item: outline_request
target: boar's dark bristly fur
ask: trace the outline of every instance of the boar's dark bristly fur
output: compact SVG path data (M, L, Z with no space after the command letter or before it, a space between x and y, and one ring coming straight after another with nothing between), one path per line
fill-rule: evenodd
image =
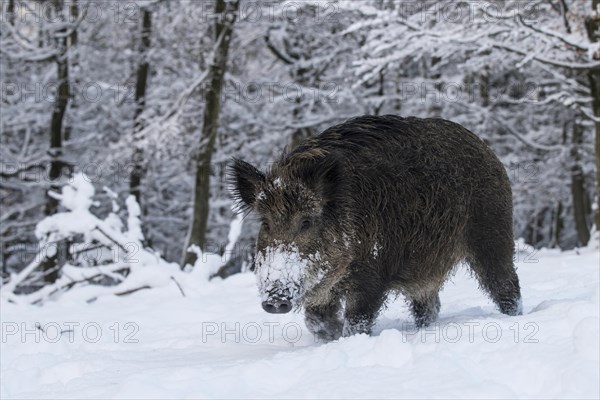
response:
M324 340L360 332L370 332L373 323L389 292L399 292L406 296L418 326L425 326L436 319L440 306L438 292L455 266L465 260L485 290L504 314L515 315L521 312L519 281L513 264L512 197L508 177L502 164L482 140L460 125L441 119L404 118L388 115L358 117L328 129L281 156L268 172L263 172L240 160L234 160L231 172L234 195L240 207L258 213L263 222L257 241L258 279L265 309L270 312L288 312L288 305L303 306L308 328ZM274 265L279 254L298 254L292 258L300 267ZM286 276L274 281L274 276Z

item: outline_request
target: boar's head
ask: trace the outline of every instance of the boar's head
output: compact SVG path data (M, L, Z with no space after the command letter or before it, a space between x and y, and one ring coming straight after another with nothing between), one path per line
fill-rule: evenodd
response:
M256 213L262 221L257 241L257 251L254 261L254 270L265 311L272 313L284 313L324 295L328 281L333 281L335 274L335 264L341 264L344 251L340 251L341 225L339 213L342 200L337 193L340 185L338 169L332 157L296 157L288 156L264 173L250 164L240 160L234 160L230 173L232 188L238 207L242 210Z

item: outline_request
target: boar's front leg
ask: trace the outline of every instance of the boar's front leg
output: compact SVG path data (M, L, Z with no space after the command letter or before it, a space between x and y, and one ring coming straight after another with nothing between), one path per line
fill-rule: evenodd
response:
M309 306L305 309L305 323L310 332L314 334L316 338L322 341L330 341L338 339L342 333L343 323L340 317L340 303L338 299L333 302L325 305Z
M384 296L363 296L355 297L356 293L352 298L348 299L346 305L344 325L342 335L346 337L362 333L371 334L372 328L379 311L383 304L384 300Z
M340 318L340 306L339 299L329 304L314 306L308 306L305 311L305 323L310 332L314 334L317 339L324 341L329 341L338 339L342 335L343 322Z
M384 285L381 281L376 273L368 266L364 266L354 274L355 283L347 292L344 317L345 317L343 332L343 336L349 336L361 333L371 334L372 327L386 297L386 291Z

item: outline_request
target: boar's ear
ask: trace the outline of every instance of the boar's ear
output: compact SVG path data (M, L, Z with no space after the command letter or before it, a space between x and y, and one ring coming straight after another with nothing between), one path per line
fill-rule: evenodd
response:
M258 186L260 183L265 181L265 174L250 164L240 159L233 159L233 162L229 169L228 173L234 199L236 201L236 205L240 210L247 211L253 208L256 198Z

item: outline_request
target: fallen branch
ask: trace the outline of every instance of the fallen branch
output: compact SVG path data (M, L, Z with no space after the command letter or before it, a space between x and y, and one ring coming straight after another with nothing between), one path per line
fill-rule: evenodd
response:
M182 297L186 297L185 293L182 288L178 281L177 281L172 275L170 279L177 285L177 286L179 290L182 295Z
M152 286L145 285L144 286L132 289L127 290L122 292L119 292L113 293L118 296L123 296L131 294L141 290L148 289L152 288L150 287Z

